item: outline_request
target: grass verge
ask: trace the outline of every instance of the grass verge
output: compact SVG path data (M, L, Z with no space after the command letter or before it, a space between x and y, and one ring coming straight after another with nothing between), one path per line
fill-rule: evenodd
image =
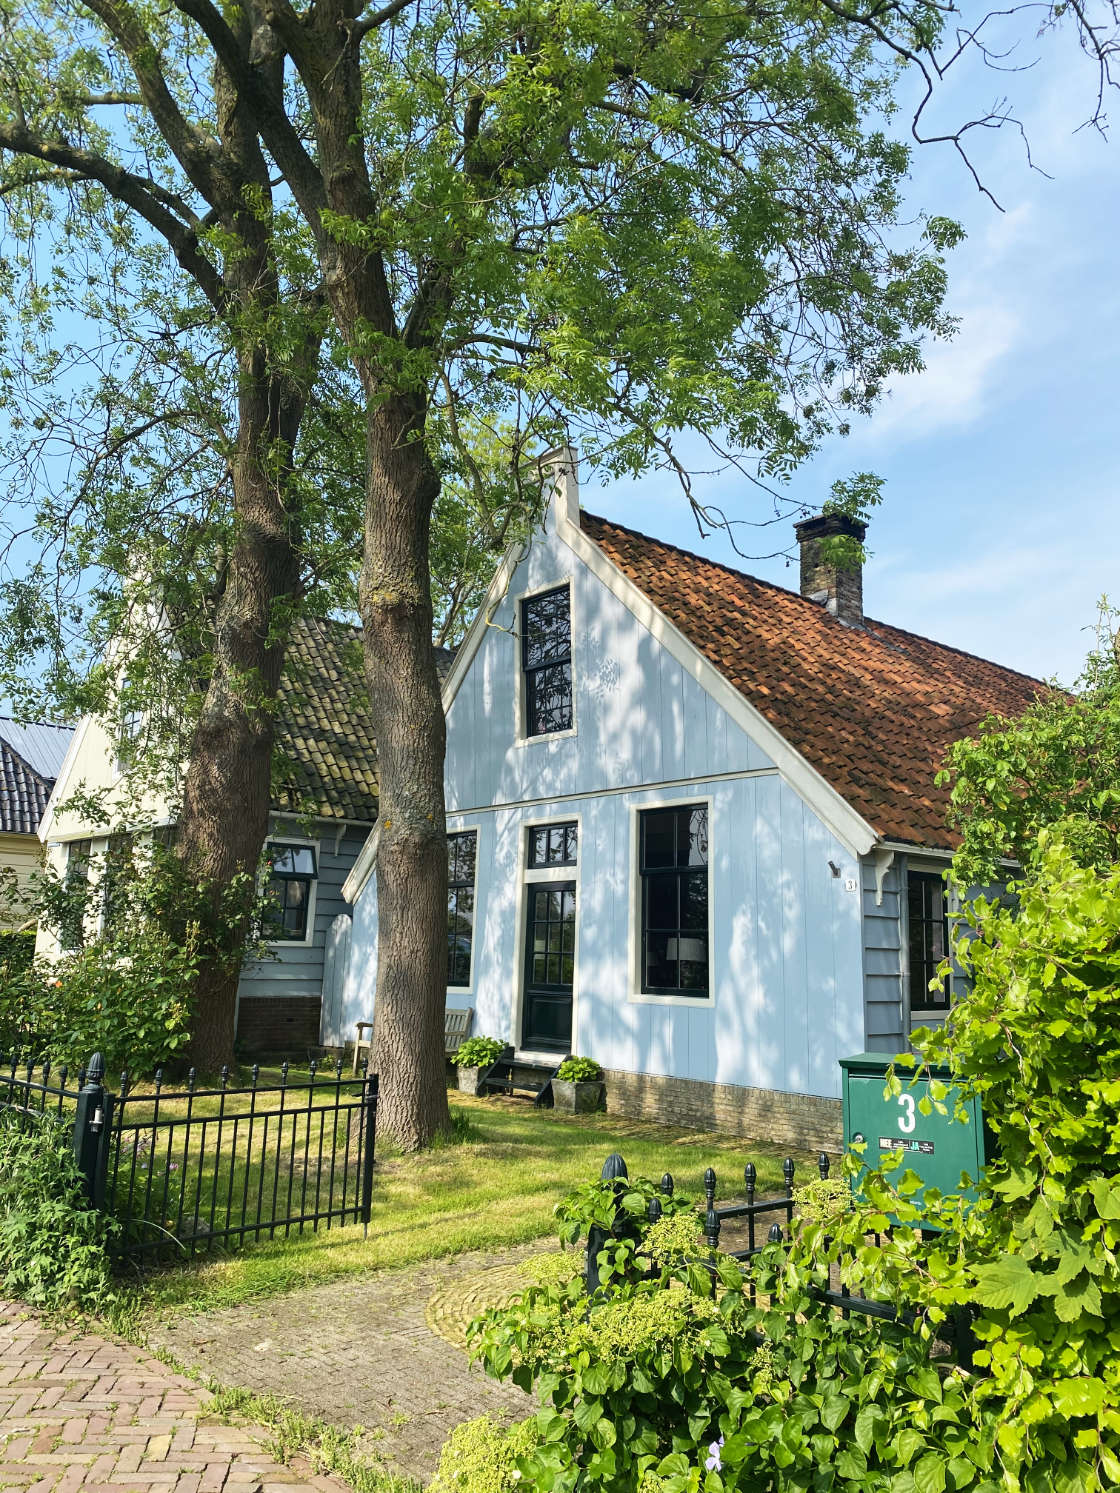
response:
M631 1174L656 1177L671 1171L680 1192L701 1196L703 1171L713 1165L720 1180L719 1197L726 1200L742 1191L742 1167L748 1159L758 1167L758 1196L783 1192L781 1165L787 1150L764 1143L670 1128L601 1114L570 1116L535 1110L522 1101L472 1098L454 1093L450 1101L459 1141L419 1155L398 1156L379 1149L372 1217L367 1234L360 1225L274 1238L232 1254L151 1275L140 1285L139 1316L171 1309L211 1310L381 1269L413 1265L474 1250L500 1250L551 1234L555 1204L576 1185L598 1175L606 1155L617 1150L625 1156ZM814 1157L794 1152L801 1181L815 1175Z

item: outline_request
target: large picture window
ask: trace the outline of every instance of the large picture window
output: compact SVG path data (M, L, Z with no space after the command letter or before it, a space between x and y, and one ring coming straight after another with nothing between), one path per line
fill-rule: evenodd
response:
M949 927L944 880L939 873L909 871L907 877L908 943L910 1002L911 1012L947 1013L950 1003L950 976L944 976L930 989L939 965L950 953Z
M641 889L641 988L643 993L705 997L709 987L708 910L708 808L703 806L646 810L639 815L639 866Z
M522 604L522 661L525 684L526 736L533 737L569 730L573 724L571 649L570 589L566 586L526 599Z
M307 940L313 889L317 871L315 851L311 846L276 843L270 843L267 850L269 871L266 891L267 909L264 921L264 933L267 940L273 942L303 942Z
M477 846L477 831L470 830L448 834L448 965L447 982L449 987L466 987L470 984L474 913Z

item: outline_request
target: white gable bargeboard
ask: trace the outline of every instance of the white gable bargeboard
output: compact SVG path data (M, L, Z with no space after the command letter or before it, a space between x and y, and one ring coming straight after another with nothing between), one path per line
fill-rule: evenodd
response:
M575 820L579 827L576 953L572 1047L612 1070L834 1098L839 1094L839 1058L863 1046L862 951L858 854L868 843L861 821L825 791L819 813L784 768L791 754L767 725L749 732L709 687L711 666L655 635L628 582L614 586L602 577L614 568L575 526L572 487L554 496L545 529L520 557L511 557L448 682L447 787L448 830L475 829L479 838L471 984L448 991L448 1006L475 1008L474 1033L499 1036L521 1047L527 826ZM635 854L638 809L697 800L709 803L710 991L706 999L641 995L637 967L639 889ZM571 587L574 729L551 737L524 740L519 617L523 598L565 584ZM370 876L356 904L347 1015L369 1020L375 984L375 886Z

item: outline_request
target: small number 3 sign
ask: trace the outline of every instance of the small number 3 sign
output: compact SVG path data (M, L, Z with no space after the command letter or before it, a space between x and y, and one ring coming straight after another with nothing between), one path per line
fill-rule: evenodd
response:
M901 1094L898 1100L899 1107L901 1112L898 1117L897 1125L900 1132L908 1134L914 1130L916 1125L915 1100L911 1094Z

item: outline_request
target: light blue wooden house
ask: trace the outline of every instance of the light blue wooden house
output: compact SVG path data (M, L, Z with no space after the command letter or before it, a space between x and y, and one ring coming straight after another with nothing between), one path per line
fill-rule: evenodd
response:
M848 522L827 516L800 523L801 590L793 593L580 511L573 452L553 456L553 491L544 527L531 544L507 555L445 683L449 860L448 1007L475 1009L474 1032L504 1038L523 1056L547 1062L571 1051L593 1057L605 1067L610 1110L811 1146L835 1144L839 1131L840 1057L866 1049L892 1052L905 1047L912 1025L943 1019L951 992L928 986L947 944L948 918L942 875L952 850L935 773L947 746L993 711L1018 714L1042 688L1037 681L863 616L861 576L825 564L819 541ZM376 973L376 899L371 840L342 888L355 905L352 949L335 1040L372 1015Z

